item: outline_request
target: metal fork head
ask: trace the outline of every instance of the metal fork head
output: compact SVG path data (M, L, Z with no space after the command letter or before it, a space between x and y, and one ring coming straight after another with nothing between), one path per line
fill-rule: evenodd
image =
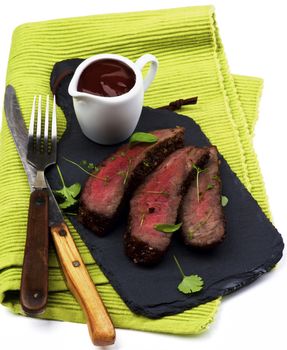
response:
M31 115L28 137L27 158L28 162L32 165L39 171L44 171L46 167L52 164L56 163L57 141L56 109L55 95L53 99L52 117L50 119L49 106L49 95L47 95L46 102L45 119L43 124L42 112L41 107L42 103L42 99L41 94L38 98L38 103L37 120L35 120L36 108L36 102L37 98L34 96Z

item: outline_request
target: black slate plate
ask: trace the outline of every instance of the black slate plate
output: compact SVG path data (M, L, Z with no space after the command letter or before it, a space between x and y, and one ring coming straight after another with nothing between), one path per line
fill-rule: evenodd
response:
M152 268L147 268L136 266L124 255L123 244L123 236L126 226L128 208L121 216L115 228L106 237L100 238L96 236L77 222L76 217L70 217L71 222L79 233L97 262L113 286L133 312L152 318L156 318L177 313L230 293L254 281L260 276L271 269L281 258L284 245L281 236L264 214L256 202L229 167L222 157L221 169L223 188L223 194L229 198L229 204L224 208L227 225L227 236L223 243L211 251L205 252L196 251L184 246L179 237L174 236L172 244L163 261L158 265ZM85 159L94 163L99 163L119 146L102 146L92 142L84 136L80 130L72 105L72 101L67 92L67 88L73 71L82 60L70 60L57 63L54 68L51 78L51 87L56 92L58 105L63 109L67 119L67 128L58 146L58 161L67 185L76 182L84 183L88 176L80 170L62 159L63 155L77 162ZM141 131L148 131L153 129L175 127L177 124L186 128L186 144L194 144L198 146L208 145L209 141L195 122L189 118L173 112L144 108L137 129ZM194 273L200 275L205 283L204 290L191 295L185 295L176 290L181 277L173 258L173 254L178 258L186 274ZM59 180L55 167L46 174L52 188L59 188Z

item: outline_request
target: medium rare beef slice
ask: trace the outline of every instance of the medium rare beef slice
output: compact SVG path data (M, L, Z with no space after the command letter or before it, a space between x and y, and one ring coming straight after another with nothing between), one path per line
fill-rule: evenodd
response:
M206 248L211 247L222 241L225 235L225 222L223 210L221 203L221 183L219 171L219 162L217 148L214 146L210 148L210 158L205 168L198 173L198 181L194 180L191 184L186 194L183 199L179 215L179 219L182 223L182 234L185 243L190 246Z
M127 144L120 147L115 153L110 156L99 165L99 171L94 173L89 177L84 186L81 195L78 216L79 221L85 226L99 235L103 235L111 226L118 214L121 207L130 194L154 168L158 165L171 153L184 146L184 128L178 126L177 128L163 129L149 132L159 139L154 143L137 143L133 145Z
M158 231L155 227L159 224L175 224L178 213L178 208L188 184L194 174L194 165L203 166L208 159L209 154L206 148L186 147L173 153L152 173L148 177L145 181L135 192L133 197L130 202L129 225L124 240L126 254L136 263L144 265L151 265L160 261L168 247L170 243L172 234Z

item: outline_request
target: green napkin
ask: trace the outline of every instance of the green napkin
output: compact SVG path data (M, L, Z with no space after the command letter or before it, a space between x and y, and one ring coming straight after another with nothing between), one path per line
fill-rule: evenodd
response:
M93 16L25 24L16 29L13 36L7 75L7 84L12 84L16 90L25 120L28 125L33 95L38 94L50 94L49 84L50 72L55 62L66 59L80 57L84 58L99 53L117 53L135 60L143 54L149 52L157 56L160 66L156 79L145 95L145 106L159 107L179 98L199 96L198 105L182 107L182 113L193 118L201 127L211 141L215 144L267 215L269 215L268 205L260 170L252 144L252 139L262 85L262 81L257 78L234 76L230 74L223 47L216 24L213 6L204 6L132 13ZM4 117L0 145L0 301L15 313L22 313L19 304L19 289L25 240L29 190L25 174ZM220 303L218 299L179 314L154 320L133 314L125 305L97 266L77 233L70 225L74 239L108 309L116 327L158 332L181 334L197 334L205 330L212 320ZM53 250L51 249L49 265L49 301L47 311L41 317L51 319L84 322L84 317L80 308L66 287ZM65 119L62 111L58 109L58 127L61 135L65 128Z

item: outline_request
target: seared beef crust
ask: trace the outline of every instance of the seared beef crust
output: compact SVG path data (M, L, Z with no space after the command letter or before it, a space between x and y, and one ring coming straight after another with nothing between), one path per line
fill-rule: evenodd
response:
M161 233L151 230L151 226L149 220L153 220L152 215L147 214L143 225L138 224L139 212L144 212L146 208L146 203L154 203L156 207L158 202L153 200L147 189L151 182L160 183L160 179L152 173L146 180L136 191L130 203L130 212L128 229L124 236L125 254L132 259L134 263L147 266L159 263L162 259L169 246L172 234ZM166 198L166 201L161 203L163 207L169 201L167 209L170 214L164 216L174 217L171 223L175 223L178 209L181 199L189 186L190 182L194 179L196 172L192 165L190 168L186 168L182 174L180 179L174 179L178 182L179 188L178 192L171 194L169 198ZM186 147L185 149L194 153L192 157L188 158L187 153L183 154L184 150L180 150L170 155L154 172L160 172L164 176L166 171L165 164L173 164L173 159L177 157L177 154L182 153L181 162L183 167L187 167L187 162L193 158L195 164L199 167L204 167L209 158L209 153L206 148ZM142 203L142 209L135 208L141 203ZM177 176L176 169L174 175ZM162 178L163 183L166 179ZM141 194L146 192L146 194Z
M160 139L151 147L147 143L147 150L141 162L136 165L134 169L131 169L130 173L124 186L124 192L122 198L119 198L119 203L116 209L108 215L104 213L97 212L89 209L82 194L81 196L77 219L86 227L90 229L98 235L102 236L111 228L122 210L123 205L127 202L135 188L144 180L146 176L150 173L169 155L176 150L184 146L184 128L178 127L171 130L171 137L161 140ZM100 166L106 166L107 160L105 160ZM100 193L98 200L101 200ZM112 157L111 155L108 159Z

